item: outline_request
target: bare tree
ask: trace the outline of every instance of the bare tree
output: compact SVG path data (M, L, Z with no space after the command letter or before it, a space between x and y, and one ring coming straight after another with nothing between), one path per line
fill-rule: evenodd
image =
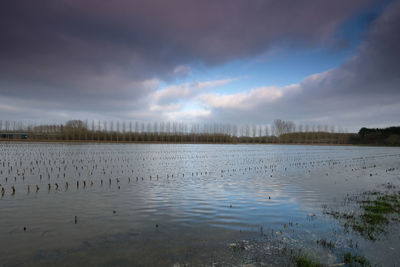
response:
M129 125L129 141L132 141L132 123L130 120Z
M119 141L120 129L120 124L119 120L117 120L116 125L116 141L118 142Z
M110 128L111 140L109 141L113 141L114 127L114 123L112 119L110 123Z
M126 141L126 123L124 120L122 123L122 141Z
M107 121L104 121L103 134L103 140L107 140L109 139L108 136L108 128Z

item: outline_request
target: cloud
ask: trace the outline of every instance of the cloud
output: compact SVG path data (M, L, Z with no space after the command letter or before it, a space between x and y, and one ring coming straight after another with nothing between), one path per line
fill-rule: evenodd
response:
M307 123L326 123L339 124L355 131L361 126L386 125L399 124L398 110L400 110L400 36L398 32L400 25L400 2L398 1L388 7L381 17L372 23L371 27L366 35L365 40L359 47L356 54L350 58L340 67L305 77L301 83L286 87L263 87L234 94L208 94L197 97L212 111L212 116L218 121L225 121L234 118L239 123L250 122L270 122L275 118L279 118Z
M228 78L227 79L213 80L209 81L197 82L191 82L175 85L168 86L154 93L153 99L155 103L160 104L167 104L171 102L175 102L187 99L189 99L198 94L209 88L223 86L230 83L236 79Z
M186 65L180 65L176 67L175 67L173 71L173 74L179 76L185 76L189 75L191 71L191 67Z
M175 121L195 122L199 120L209 119L210 115L211 115L211 111L207 109L195 109L193 110L187 110L171 112L168 112L164 115L166 115L166 120Z
M170 0L133 1L119 0L112 1L98 0L45 0L41 1L16 0L0 2L0 97L17 100L26 100L33 103L41 102L46 109L54 105L66 112L74 113L78 111L98 113L104 111L103 116L112 111L124 113L129 108L138 113L140 108L144 109L150 96L158 89L157 82L166 80L172 81L177 77L188 75L194 65L216 66L230 61L266 53L281 43L297 44L315 46L333 39L335 30L351 15L369 5L369 1L362 0L348 1L343 0L322 2L318 0L293 1L289 0L271 1L224 0L220 1Z
M252 89L247 92L242 92L234 94L203 94L197 97L197 99L203 102L208 106L215 108L228 108L238 110L250 110L255 108L259 105L262 104L262 105L275 102L276 101L283 97L285 93L290 93L290 91L297 90L299 86L297 85L293 85L282 88L274 87L261 87L256 89Z

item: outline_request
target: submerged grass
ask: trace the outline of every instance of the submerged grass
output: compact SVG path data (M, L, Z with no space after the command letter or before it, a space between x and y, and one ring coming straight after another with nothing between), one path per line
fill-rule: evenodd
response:
M368 259L363 256L359 255L353 255L352 253L348 252L344 254L342 254L342 256L343 262L336 264L333 265L333 266L347 266L351 267L356 266L368 267L372 266L372 265ZM332 266L332 265L327 265L319 262L319 261L314 260L307 255L304 255L300 254L300 255L293 257L293 262L295 266L300 267L315 267Z
M355 203L359 210L355 212L342 212L325 209L324 213L342 221L346 229L351 228L362 236L371 240L376 240L381 233L386 233L386 226L392 222L399 221L400 219L400 191L394 191L395 186L389 183L383 185L386 190L382 192L378 191L373 191L365 192L358 196L349 198L349 202L355 199Z
M362 267L372 266L370 262L363 256L357 255L353 255L350 253L346 253L343 258L344 262L347 266L364 266Z
M293 260L296 266L299 267L321 267L325 266L325 265L315 261L309 258L308 256L301 255L296 257Z

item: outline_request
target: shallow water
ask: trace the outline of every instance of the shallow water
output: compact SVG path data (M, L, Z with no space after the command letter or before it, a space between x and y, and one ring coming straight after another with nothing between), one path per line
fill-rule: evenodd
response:
M366 191L388 182L400 185L400 148L340 146L251 145L102 144L54 144L2 143L0 147L0 184L6 190L0 201L0 264L7 266L60 265L171 265L175 264L210 265L227 265L254 262L274 263L280 245L317 251L316 240L326 238L333 240L345 250L350 239L358 241L358 252L367 253L371 261L383 264L399 264L399 231L374 243L352 234L343 233L340 225L333 219L322 215L322 205L341 206L345 195ZM231 247L237 240L250 240L263 243L261 255L244 255ZM331 262L338 262L333 252L325 251ZM36 184L40 188L36 193Z

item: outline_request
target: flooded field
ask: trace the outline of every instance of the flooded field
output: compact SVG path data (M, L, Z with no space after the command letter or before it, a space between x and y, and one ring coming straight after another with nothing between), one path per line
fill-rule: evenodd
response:
M266 145L188 145L128 144L54 144L2 143L0 147L0 186L2 190L0 202L0 266L130 266L134 265L153 266L217 266L250 264L259 265L292 265L302 256L326 264L334 264L366 261L372 264L391 266L400 264L400 225L398 216L400 205L400 149L383 147ZM389 205L381 202L388 199L392 202L373 229L365 214L359 214L361 209L376 211L376 207L364 206L371 203Z

